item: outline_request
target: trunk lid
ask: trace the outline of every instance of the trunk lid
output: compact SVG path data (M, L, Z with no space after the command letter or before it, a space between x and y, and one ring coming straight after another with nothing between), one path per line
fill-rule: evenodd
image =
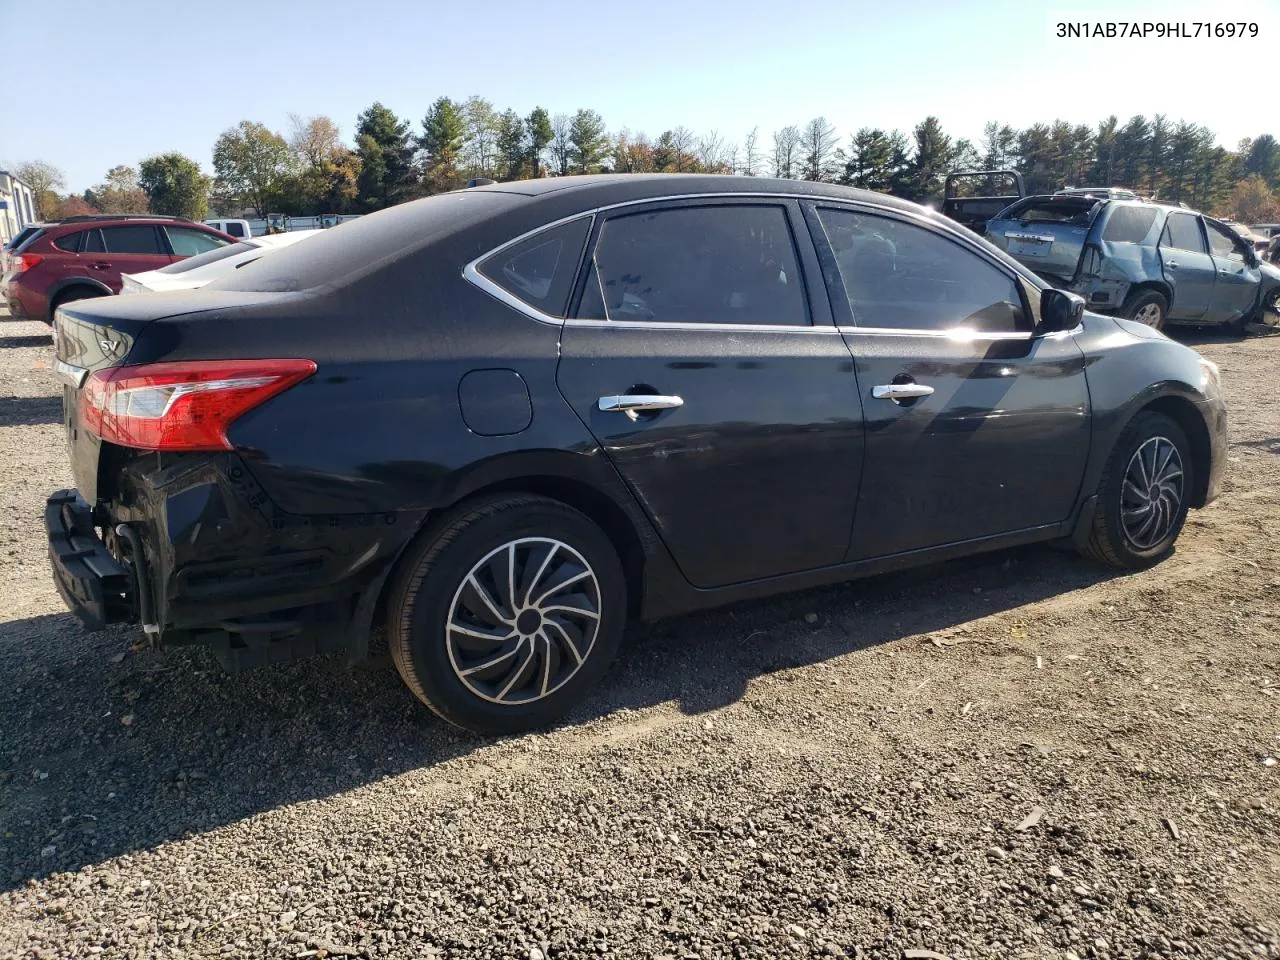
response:
M1068 196L1026 198L1013 205L997 219L992 219L987 226L988 239L1027 267L1052 282L1065 284L1075 276L1089 234L1103 203L1095 198Z

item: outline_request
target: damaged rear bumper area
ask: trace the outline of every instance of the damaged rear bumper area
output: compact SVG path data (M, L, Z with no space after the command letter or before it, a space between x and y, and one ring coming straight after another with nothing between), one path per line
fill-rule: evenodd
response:
M113 623L134 622L138 619L136 599L138 591L133 569L122 564L110 551L95 529L91 509L75 490L60 490L47 499L45 513L45 523L49 556L56 587L70 610L91 630L100 630Z
M366 657L376 604L395 558L416 529L413 517L396 514L303 517L285 514L274 506L239 458L229 454L132 463L122 473L109 501L90 506L77 490L61 490L47 499L45 522L53 578L66 605L92 631L117 623L140 623L150 643L167 646L195 644L208 646L229 671L321 653L345 652L354 660Z

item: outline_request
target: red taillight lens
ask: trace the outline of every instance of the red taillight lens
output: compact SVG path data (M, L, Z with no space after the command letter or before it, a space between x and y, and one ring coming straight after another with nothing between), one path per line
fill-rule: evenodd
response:
M45 259L44 255L34 254L20 254L17 259L15 273L21 273L38 265Z
M225 432L235 419L316 372L316 363L303 359L273 359L269 360L193 361L117 367L97 372L88 378L80 392L80 425L107 442L138 449L174 451L213 451L234 449Z

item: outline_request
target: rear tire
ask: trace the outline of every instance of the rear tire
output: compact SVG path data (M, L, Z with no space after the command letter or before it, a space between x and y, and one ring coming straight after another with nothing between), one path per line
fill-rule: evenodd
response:
M1263 306L1260 312L1258 320L1262 324L1273 328L1280 327L1280 291L1276 291Z
M577 705L609 666L620 644L627 613L627 587L621 562L609 538L585 516L559 501L519 493L478 501L447 520L406 559L394 585L388 614L391 657L404 682L423 703L448 722L472 732L489 735L509 734L546 726Z
M108 295L93 287L73 287L58 295L51 304L48 323L52 324L56 310L67 303L79 300L102 297Z
M1162 330L1168 311L1168 300L1158 291L1146 289L1137 291L1129 296L1121 310L1121 315L1127 319L1147 325L1157 330Z
M1182 428L1171 418L1153 411L1142 411L1126 426L1111 452L1100 480L1090 536L1081 552L1093 559L1121 569L1141 569L1155 564L1171 550L1185 522L1194 479L1191 447Z

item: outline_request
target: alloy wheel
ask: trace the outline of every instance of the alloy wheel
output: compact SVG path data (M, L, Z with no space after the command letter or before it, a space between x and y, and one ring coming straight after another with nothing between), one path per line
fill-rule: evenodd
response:
M455 674L471 693L488 701L504 705L528 704L549 696L569 681L589 658L600 626L601 589L595 573L580 553L566 543L551 538L521 538L494 549L472 567L455 592L449 610L447 629L448 655Z
M1154 303L1148 303L1138 310L1135 314L1133 319L1137 322L1154 327L1158 327L1162 320L1162 312L1158 304Z
M1126 469L1121 495L1121 521L1125 535L1137 550L1148 550L1162 542L1170 533L1177 521L1184 494L1184 472L1181 457L1176 446L1164 436L1155 436L1145 441L1133 454Z

